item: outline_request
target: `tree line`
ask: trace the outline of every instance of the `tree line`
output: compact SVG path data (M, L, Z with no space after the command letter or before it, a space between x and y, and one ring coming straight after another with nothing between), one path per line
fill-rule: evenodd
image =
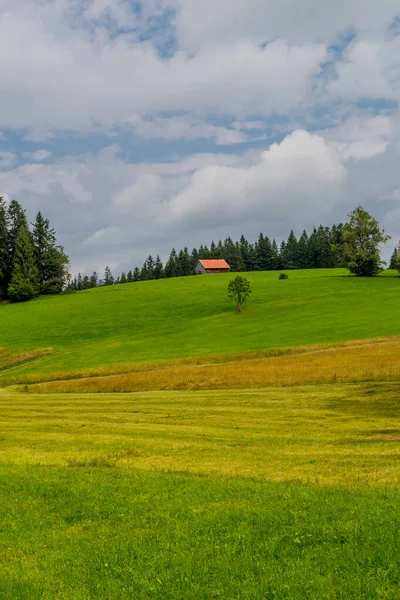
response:
M210 245L203 245L190 251L187 247L177 250L173 247L164 265L158 254L155 258L151 255L146 258L141 268L137 267L114 277L110 268L106 267L102 278L95 271L91 276L78 274L70 283L70 289L78 291L100 286L149 280L194 275L197 262L201 259L225 259L230 266L232 272L259 271L301 269L334 268L340 266L340 256L339 247L342 242L342 224L337 224L330 227L321 225L309 234L304 230L298 239L292 229L287 239L278 244L275 240L261 233L254 243L250 242L242 235L239 241L234 241L229 237L224 240L212 241Z
M34 224L29 225L25 210L18 201L12 200L7 207L4 199L0 196L0 300L25 301L41 294L57 294L67 287L70 278L69 273L69 260L62 246L57 244L56 233L50 225L49 220L43 217L42 213L38 211Z

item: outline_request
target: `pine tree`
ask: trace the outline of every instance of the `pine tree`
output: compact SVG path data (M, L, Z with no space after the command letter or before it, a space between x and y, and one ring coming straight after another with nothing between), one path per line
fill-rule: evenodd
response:
M6 215L8 231L7 239L8 247L8 264L6 276L6 286L8 286L11 280L13 269L15 251L17 238L21 227L25 227L29 234L30 235L25 211L17 200L11 200Z
M91 286L90 279L87 275L85 275L82 280L82 289L85 290L90 289Z
M76 289L77 291L81 291L83 288L83 279L81 273L78 273L78 275L76 279Z
M104 274L104 280L103 284L106 286L108 286L113 285L114 281L114 278L112 274L111 269L107 266L106 266Z
M175 248L172 248L168 259L165 268L165 277L169 278L178 276L178 260Z
M298 264L298 242L293 230L291 230L285 247L285 256L284 260L287 266L284 268L293 269L297 268Z
M395 247L391 256L389 265L389 269L395 270L396 268L397 263L398 259L398 251L397 247Z
M306 231L304 229L298 241L297 248L297 254L298 268L305 269L309 268L308 245L309 239Z
M179 252L178 257L179 271L182 276L187 276L191 274L192 273L191 262L189 252L187 247L184 248L184 249Z
M8 235L7 226L6 209L5 202L1 196L0 198L0 299L5 298L7 291L8 269L9 264L8 257Z
M140 272L138 267L137 267L134 269L132 281L135 282L141 281L140 280Z
M123 284L127 283L127 276L125 272L122 272L120 278L120 283Z
M93 272L93 273L90 278L91 286L93 288L97 287L98 285L98 276L97 272Z
M262 271L271 270L274 268L274 258L272 246L270 239L268 237L264 237L261 232L256 245L256 254L257 268Z
M22 224L19 229L19 232L15 241L14 252L14 257L11 281L8 287L8 297L12 300L17 302L29 300L39 294L38 270L36 264L31 235L26 225Z
M128 283L132 283L134 281L133 276L132 270L130 269L127 274L127 281Z
M199 260L199 256L198 252L196 248L193 248L193 249L190 256L191 269L191 273L195 271L195 268Z
M273 270L275 270L279 269L279 252L276 240L274 238L272 241L272 255L273 265Z
M56 235L54 229L50 228L49 220L44 218L40 211L38 213L33 228L32 236L35 255L39 276L39 288L41 294L45 294L60 293L65 285L68 268L69 260L62 247L56 245Z
M154 275L154 279L158 280L164 277L164 271L163 264L161 260L159 255L157 255L156 258L154 265L153 273Z

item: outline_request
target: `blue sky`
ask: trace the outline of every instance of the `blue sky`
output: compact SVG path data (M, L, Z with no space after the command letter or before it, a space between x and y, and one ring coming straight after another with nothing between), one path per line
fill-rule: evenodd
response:
M0 195L21 200L32 219L39 208L49 217L72 260L73 271L102 270L107 263L116 271L140 264L149 252L165 257L172 246L195 245L229 235L256 238L260 232L279 238L317 224L341 221L358 202L366 206L377 216L394 239L384 253L389 253L400 237L400 174L398 169L400 146L400 9L394 0L341 0L335 1L305 0L150 0L143 2L119 0L0 0Z

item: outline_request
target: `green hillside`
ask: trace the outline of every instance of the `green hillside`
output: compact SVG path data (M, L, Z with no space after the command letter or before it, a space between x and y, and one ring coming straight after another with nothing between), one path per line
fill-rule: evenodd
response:
M237 315L226 291L231 274L152 281L101 288L58 297L43 297L29 303L0 305L0 346L24 351L51 347L54 353L29 365L29 369L44 371L79 369L103 365L222 354L390 335L399 333L398 310L400 303L400 280L394 276L365 279L350 277L345 270L310 270L289 272L289 280L279 281L277 272L258 272L245 274L252 282L253 293L242 315Z

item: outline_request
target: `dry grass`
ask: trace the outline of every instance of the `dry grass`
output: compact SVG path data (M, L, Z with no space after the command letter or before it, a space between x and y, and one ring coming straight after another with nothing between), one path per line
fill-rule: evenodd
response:
M113 467L151 471L168 471L214 475L252 477L276 481L318 482L325 485L398 484L400 451L399 402L400 383L384 382L271 388L258 390L164 391L124 394L25 394L2 389L0 394L0 465L22 465L63 466L76 470L98 467Z
M94 371L88 378L77 373L77 378L46 382L29 386L30 390L40 393L75 392L121 392L163 390L196 390L203 389L260 388L268 386L287 386L342 382L379 381L394 381L400 378L400 336L373 340L349 342L338 345L306 347L296 348L281 352L276 355L257 353L220 357L202 362L198 360L125 366L130 372L96 376Z
M52 350L50 349L39 349L31 351L20 352L13 350L5 348L0 348L0 372L10 368L47 355L51 354Z

